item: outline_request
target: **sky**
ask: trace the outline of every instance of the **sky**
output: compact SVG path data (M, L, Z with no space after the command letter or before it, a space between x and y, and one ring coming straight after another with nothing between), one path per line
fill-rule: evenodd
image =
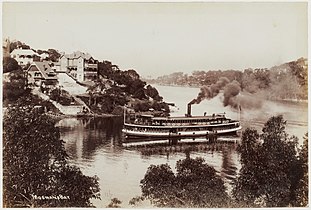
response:
M307 14L308 7L306 2L250 3L251 2L219 3L212 2L196 3L192 2L182 3L113 3L95 2L91 3L81 2L77 3L19 2L4 2L2 6L2 37L19 40L29 45L34 49L56 49L62 52L71 53L78 50L90 53L96 60L108 60L117 65L123 70L134 69L143 77L155 77L176 72L190 73L197 70L224 70L231 69L242 70L248 68L267 68L303 57L308 57Z

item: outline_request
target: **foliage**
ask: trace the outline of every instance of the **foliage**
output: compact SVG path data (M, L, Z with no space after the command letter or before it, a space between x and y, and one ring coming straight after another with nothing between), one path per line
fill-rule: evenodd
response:
M146 86L146 82L140 80L140 76L136 71L132 69L123 71L124 70L120 70L118 66L113 64L109 61L98 62L98 70L99 78L94 82L96 83L87 90L90 96L89 99L81 97L88 104L94 112L103 113L117 113L121 110L115 108L119 106L123 106L129 102L130 98L135 99L142 102L135 104L135 111L147 111L151 108L153 108L160 111L160 110L165 109L168 113L169 108L162 103L162 98L156 89L150 85Z
M178 161L176 166L177 172L175 175L167 164L157 165L151 165L148 169L143 179L141 180L142 196L151 200L156 206L163 207L219 207L228 206L229 198L226 192L223 180L217 175L215 169L207 165L202 158L193 159L188 156L186 159Z
M237 150L241 155L240 154L240 159L242 164L254 164L252 163L256 161L256 159L253 159L254 155L257 151L259 144L258 140L259 136L257 130L246 128L247 129L243 132L243 136L242 138L240 146L239 144Z
M221 77L226 77L230 81L236 80L241 86L242 90L252 94L256 93L265 95L267 98L280 100L285 99L307 99L308 93L308 71L306 62L304 58L300 58L300 59L277 66L274 66L269 69L265 68L258 68L254 69L248 68L243 71L239 70L229 70L223 71L217 70L201 71L193 71L191 75L188 75L181 72L177 72L167 75L161 76L154 80L150 80L149 82L167 85L196 86L198 87L203 86L209 86L216 83Z
M45 50L38 49L36 52L40 55L44 53L47 53L48 55L49 52Z
M27 44L20 42L22 41L14 41L16 42L11 42L10 45L10 53L15 49L21 48L24 49L30 49L30 46L26 45Z
M31 90L27 88L27 80L24 72L20 69L19 70L11 71L8 76L8 80L6 81L4 81L3 88L3 99L5 103L12 103L14 102L25 94L29 93L30 91Z
M27 94L25 94L16 101L14 106L16 106L16 104L21 104L24 106L32 106L32 107L36 106L40 106L44 108L47 112L50 111L54 112L55 113L60 113L60 112L51 102L46 100L42 100L39 96L31 94L29 91ZM11 104L10 106L12 106Z
M129 202L129 204L135 206L139 204L141 202L145 200L146 199L142 196L135 196L137 197L133 197Z
M63 142L60 138L59 130L55 126L55 122L46 115L39 112L31 105L32 101L27 97L17 101L15 106L9 107L4 117L3 154L3 198L5 207L83 207L92 206L90 198L99 198L99 186L97 177L90 177L83 175L79 168L67 164L67 155L65 151Z
M113 115L123 115L124 111L123 107L122 106L118 106L114 108L112 112Z
M109 61L105 61L105 59L103 62L99 62L98 65L98 73L102 76L106 78L112 78L112 75L115 70L119 69L119 67L118 66L113 64Z
M296 201L295 206L296 206L306 207L308 204L308 192L309 190L308 185L309 187L308 180L308 132L304 137L304 141L302 147L299 152L299 165L301 166L302 170L301 178L299 181L298 186L295 193L296 195Z
M67 91L59 89L60 88L57 88L53 89L50 93L50 99L55 101L65 106L69 106L73 100L72 97Z
M88 89L89 96L88 98L84 97L81 97L82 100L89 105L92 110L93 111L97 113L107 113L118 112L117 107L120 106L124 106L128 101L126 94L123 92L121 87L115 86L113 85L111 80L102 80L100 79L95 81L95 85L89 88Z
M238 200L250 204L259 204L260 206L275 207L283 207L295 204L295 192L298 186L298 183L301 178L301 168L298 163L296 146L297 146L298 141L296 137L289 137L285 130L286 122L281 115L280 116L272 117L267 121L262 129L263 133L259 135L256 130L248 129L243 133L242 142L238 150L241 154L241 161L242 167L234 187L233 192L234 197Z
M12 71L21 69L21 68L18 64L18 62L14 59L10 57L4 57L3 60L3 73L12 72Z
M160 111L165 113L169 113L169 108L167 104L163 102L153 101L152 101L138 100L134 105L133 107L135 112L146 112L150 110L150 109L154 109L156 111Z
M54 62L57 62L58 61L60 57L60 53L56 50L54 49L48 49L49 59L50 60Z
M277 70L270 72L270 80L272 81L270 85L271 86L269 95L267 95L271 98L283 99L296 98L303 98L303 88L301 88L299 83L296 77L290 72L285 72Z
M156 88L152 87L151 85L147 85L146 89L145 90L145 95L152 98L153 99L157 101L161 101L163 99L159 94L159 93Z
M121 206L120 205L122 202L117 198L112 198L110 203L109 203L107 207L110 208L120 208Z

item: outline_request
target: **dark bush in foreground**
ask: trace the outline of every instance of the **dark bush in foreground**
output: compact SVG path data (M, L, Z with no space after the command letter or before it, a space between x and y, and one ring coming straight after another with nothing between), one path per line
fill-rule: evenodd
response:
M47 116L39 113L30 105L25 105L28 103L19 103L18 105L8 108L3 121L4 126L3 139L3 199L4 207L85 207L92 206L90 198L99 198L99 186L97 177L90 177L83 175L79 168L67 164L67 155L65 151L63 142L60 138L59 130L55 126L55 122Z
M225 188L223 180L216 174L216 170L204 163L204 159L200 158L193 159L188 156L186 159L178 161L176 166L177 172L175 175L167 164L157 165L151 165L148 169L143 180L141 180L142 196L151 200L152 203L159 207L193 207L197 208L216 207L227 207L230 200Z

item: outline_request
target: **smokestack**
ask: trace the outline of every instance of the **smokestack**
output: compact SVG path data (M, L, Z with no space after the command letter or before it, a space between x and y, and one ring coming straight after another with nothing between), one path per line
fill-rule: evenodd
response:
M188 117L191 117L191 105L193 105L189 103L188 105L187 114Z
M193 116L191 114L191 105L195 103L198 103L197 99L194 99L190 102L189 102L187 106L188 106L187 109L187 116L189 117Z

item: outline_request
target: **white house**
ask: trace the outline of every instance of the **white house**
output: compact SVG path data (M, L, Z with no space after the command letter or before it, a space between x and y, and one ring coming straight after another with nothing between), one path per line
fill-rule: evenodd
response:
M47 60L45 59L49 58L49 54L44 52L45 53L43 53L39 55L42 61L43 60Z
M15 49L11 52L10 56L16 60L20 66L24 67L25 66L28 64L31 64L34 60L35 57L39 57L39 55L37 53L30 49Z
M60 65L60 69L61 71L65 71L75 79L80 82L86 81L91 79L97 76L97 71L98 67L97 65L98 61L93 58L90 54L78 51L71 54L63 54L59 59Z

